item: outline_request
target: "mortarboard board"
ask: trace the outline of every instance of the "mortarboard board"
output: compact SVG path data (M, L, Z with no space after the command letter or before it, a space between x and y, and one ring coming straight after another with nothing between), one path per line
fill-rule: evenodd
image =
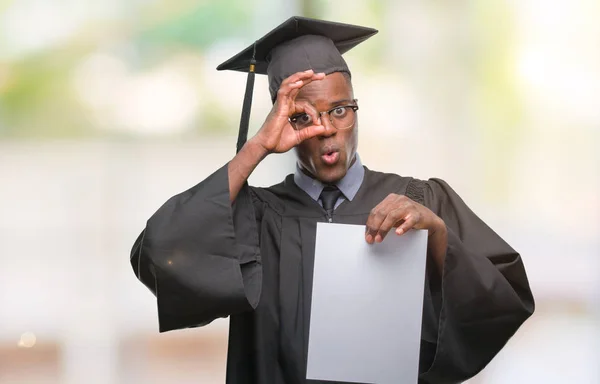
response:
M378 32L372 28L295 16L287 20L245 49L217 67L217 70L234 70L248 73L246 88L243 105L237 147L238 153L246 141L250 115L255 74L266 74L269 78L269 89L274 103L280 84L283 80L294 73L310 69L328 74L340 71L350 73L342 55Z

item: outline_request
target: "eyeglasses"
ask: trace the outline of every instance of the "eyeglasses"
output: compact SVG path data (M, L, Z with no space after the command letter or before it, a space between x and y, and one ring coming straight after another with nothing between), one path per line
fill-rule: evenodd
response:
M351 104L336 106L324 112L318 112L319 116L327 115L332 126L339 130L343 130L351 128L354 124L356 120L356 112L359 108L357 104L358 99L354 99ZM314 125L311 116L305 113L301 113L292 116L288 119L292 127L296 130L301 130Z

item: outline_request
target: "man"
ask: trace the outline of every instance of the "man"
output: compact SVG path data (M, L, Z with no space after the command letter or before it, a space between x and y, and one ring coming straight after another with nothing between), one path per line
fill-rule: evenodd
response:
M294 17L219 68L249 70L249 88L251 93L253 71L268 74L274 106L258 133L244 144L243 136L235 157L202 182L169 200L152 216L131 250L131 263L138 278L157 296L160 332L204 325L219 317L230 317L227 382L231 384L285 384L305 383L316 224L323 221L365 225L365 241L372 244L416 228L429 231L419 370L421 383L459 383L471 377L484 368L534 310L534 302L520 256L473 213L447 183L439 179L421 180L373 171L362 165L357 153L358 105L352 88L351 74L341 54L374 34L372 29ZM294 148L298 160L296 173L270 188L249 187L246 179L267 155L286 152ZM244 118L247 124L248 92Z

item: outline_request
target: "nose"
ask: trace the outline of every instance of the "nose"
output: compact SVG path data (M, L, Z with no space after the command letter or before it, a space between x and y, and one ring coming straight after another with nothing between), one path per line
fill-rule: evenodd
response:
M334 127L327 115L328 114L324 114L320 116L321 120L321 124L325 127L325 131L319 136L325 137L329 137L335 135L337 132L337 128Z

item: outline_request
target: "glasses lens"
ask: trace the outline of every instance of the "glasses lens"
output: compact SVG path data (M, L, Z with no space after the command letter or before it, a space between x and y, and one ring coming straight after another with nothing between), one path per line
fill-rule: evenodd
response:
M299 114L301 115L294 116L292 120L293 122L292 126L297 130L301 130L311 126L313 123L312 118L307 114Z
M330 111L329 115L331 120L334 127L341 130L350 128L354 125L356 114L352 106L341 106L343 107L338 107Z
M354 125L356 118L356 106L340 106L329 111L329 120L336 129L340 130L349 129ZM307 114L298 114L290 119L293 129L300 130L310 127L314 124L312 117Z

